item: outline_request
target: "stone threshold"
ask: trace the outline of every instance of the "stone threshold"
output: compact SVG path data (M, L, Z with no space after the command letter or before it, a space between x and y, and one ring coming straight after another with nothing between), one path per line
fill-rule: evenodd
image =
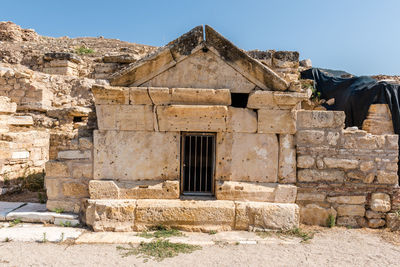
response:
M77 214L63 213L59 213L55 212L47 211L46 204L33 203L21 202L0 202L0 221L13 221L35 223L49 223L57 225L63 225L74 226L79 225L79 217Z
M152 227L161 225L191 232L204 232L261 229L286 230L295 228L299 226L299 207L293 203L246 202L240 201L218 200L188 200L144 199L117 200L109 199L90 199L86 201L86 211L84 220L95 232L108 231L122 232L143 231L151 229Z

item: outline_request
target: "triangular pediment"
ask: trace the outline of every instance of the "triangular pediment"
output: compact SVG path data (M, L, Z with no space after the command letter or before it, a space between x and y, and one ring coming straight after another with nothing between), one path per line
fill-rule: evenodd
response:
M111 84L117 86L146 86L169 87L214 88L228 88L235 92L249 92L256 87L266 90L285 90L290 86L287 82L281 78L272 70L257 60L252 58L206 24L205 29L205 39L202 25L197 27L149 55L130 65L126 68L112 75L111 80Z

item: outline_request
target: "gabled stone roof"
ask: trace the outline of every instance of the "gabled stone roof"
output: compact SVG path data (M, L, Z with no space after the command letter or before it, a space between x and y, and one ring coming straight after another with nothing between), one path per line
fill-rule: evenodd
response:
M187 57L201 49L208 49L220 56L222 60L235 70L260 88L266 90L278 90L283 91L289 88L289 84L281 78L272 70L237 47L208 25L205 26L203 31L203 26L197 26L190 31L150 54L111 76L111 84L117 86L139 86L172 67Z

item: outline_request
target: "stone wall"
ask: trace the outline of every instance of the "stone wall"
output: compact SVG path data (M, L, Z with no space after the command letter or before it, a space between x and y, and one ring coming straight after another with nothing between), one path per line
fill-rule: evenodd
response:
M38 130L32 129L33 121L31 116L19 116L15 114L17 106L16 103L11 102L9 98L0 96L0 187L3 187L4 183L6 183L17 178L22 177L35 173L43 172L45 163L48 159L49 139L49 133L45 130L40 131Z
M366 226L375 228L384 226L386 213L392 210L391 201L395 189L398 184L397 168L398 156L398 135L373 135L364 131L353 128L343 129L345 116L343 112L321 111L298 111L297 116L297 131L296 135L297 155L297 181L298 191L296 203L301 206L301 222L308 224L327 225L327 220L329 215L336 217L337 225L343 225L357 227L362 227Z

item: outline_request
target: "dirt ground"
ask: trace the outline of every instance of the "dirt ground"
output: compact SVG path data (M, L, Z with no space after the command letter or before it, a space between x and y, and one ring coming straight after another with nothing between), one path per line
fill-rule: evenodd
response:
M313 239L302 243L300 239L275 236L267 236L264 244L242 244L236 245L216 244L212 246L203 246L201 250L197 250L190 254L181 254L173 258L167 258L160 262L153 261L143 262L143 258L135 256L122 257L115 244L88 244L74 245L47 243L9 242L0 242L0 266L231 266L349 266L399 266L400 258L400 234L389 232L385 230L332 228L334 229L318 229Z

